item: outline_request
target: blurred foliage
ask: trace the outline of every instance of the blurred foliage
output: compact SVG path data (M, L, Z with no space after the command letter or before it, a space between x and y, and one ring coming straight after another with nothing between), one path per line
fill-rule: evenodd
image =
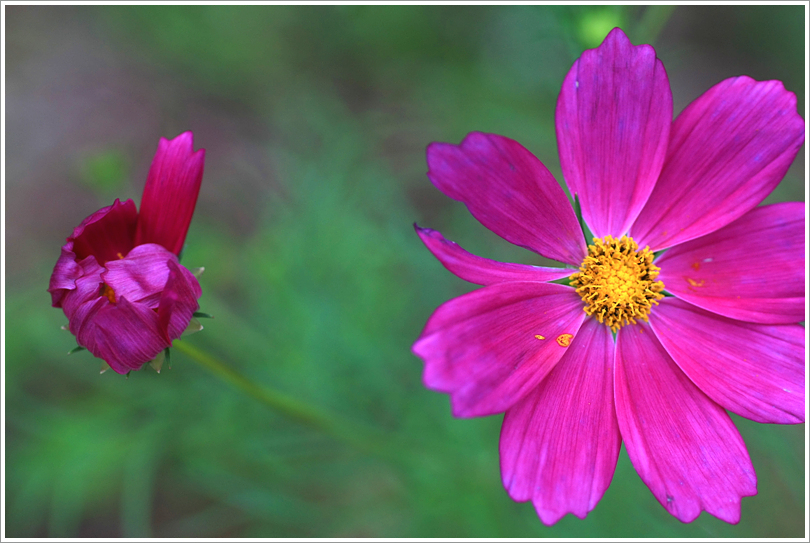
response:
M424 145L434 140L458 142L471 129L505 134L530 148L560 180L552 117L561 80L583 48L596 46L615 23L624 25L632 40L656 38L667 19L688 29L698 24L690 8L535 6L120 6L28 8L23 30L31 33L46 10L65 10L66 22L90 21L94 38L147 81L172 81L162 99L175 124L190 96L249 124L252 141L273 166L273 177L254 195L241 172L210 147L203 193L182 260L188 267L205 266L201 309L216 316L187 341L216 355L253 380L397 436L409 444L398 462L369 457L282 418L175 352L172 371L98 375L99 362L86 352L65 356L74 344L61 311L50 309L45 288L64 232L51 232L52 259L32 259L26 276L6 285L6 535L10 537L385 537L799 537L804 531L804 426L762 426L735 417L759 475L759 496L743 499L741 524L733 527L705 514L692 524L680 524L655 501L622 451L612 486L585 521L569 515L551 528L541 524L530 503L514 504L501 486L498 462L500 416L468 420L452 419L446 396L423 389L420 363L409 348L436 306L475 287L453 277L425 250L411 229L412 222L438 229L473 252L500 260L542 264L544 260L505 242L479 225L461 205L442 197L425 178ZM736 54L776 58L788 87L804 97L802 7L755 7L719 9L745 26L710 29ZM122 179L139 176L127 155L112 146L82 157L80 181L107 202ZM261 209L244 230L224 220L219 208L254 209ZM781 199L802 197L801 178L780 186ZM205 204L206 188L219 187L222 200ZM766 33L762 20L795 30ZM75 225L85 217L76 209Z
M114 150L106 150L87 157L81 164L81 179L87 186L103 195L108 197L115 194L116 190L120 190L124 181L128 176L129 165L125 156L122 152Z

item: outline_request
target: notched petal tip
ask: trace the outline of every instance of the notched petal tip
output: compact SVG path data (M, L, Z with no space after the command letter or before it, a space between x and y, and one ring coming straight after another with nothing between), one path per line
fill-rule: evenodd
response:
M576 334L586 315L581 310L581 300L570 287L540 282L510 282L493 284L442 304L429 319L421 336L413 346L412 351L424 360L423 382L428 389L450 393L454 416L460 417L483 416L502 412L531 391L554 366L566 350L553 341L539 341L536 336L540 331L552 338L562 333Z
M652 47L647 45L633 46L620 28L615 28L598 48L584 51L565 77L557 103L555 121L561 167L569 192L580 197L583 218L596 237L625 234L643 208L654 187L665 159L672 118L672 96L666 72Z
M595 508L611 482L621 446L613 399L613 375L614 343L609 328L590 318L580 329L577 337L560 361L536 389L507 411L502 426L499 446L502 481L511 498L517 501L531 500L542 522L551 526L569 513L583 519Z
M796 97L777 80L757 81L746 75L724 80L712 87L686 107L673 122L667 157L656 186L630 232L636 240L656 251L695 239L715 231L732 222L762 202L780 182L793 162L804 141L805 123L796 110Z
M142 200L135 238L136 244L157 243L177 255L181 251L193 214L199 192L204 169L205 149L193 152L193 138L190 132L186 132L171 140L161 140L150 168Z
M578 221L562 188L541 161L519 143L503 136L471 131L460 144L432 143L427 148L428 176L434 185L448 197L464 203L474 217L486 227L506 240L557 261L578 265L587 253Z
M765 325L743 322L715 314L673 297L665 299L651 316L650 325L667 352L683 371L705 394L722 407L738 415L763 423L797 424L805 422L805 330L800 325Z
M725 410L705 395L674 362L648 324L640 323L635 326L622 328L617 335L615 378L615 405L621 433L630 459L637 472L659 502L668 512L683 522L692 522L703 510L727 522L739 520L740 498L756 494L756 476L746 447L733 422Z

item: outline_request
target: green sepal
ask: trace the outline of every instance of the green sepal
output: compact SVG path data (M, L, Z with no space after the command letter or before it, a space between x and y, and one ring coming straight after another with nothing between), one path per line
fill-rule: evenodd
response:
M171 369L171 353L170 348L167 347L164 351L165 355L165 364L166 362L168 368Z
M207 318L211 319L215 318L211 315L203 312L194 312L192 316L195 318Z
M87 350L85 347L81 346L77 346L67 353L69 355L82 351Z
M549 281L549 283L559 284L569 286L571 286L572 281L571 279L571 275L566 277L555 280ZM572 275L578 271L579 270L572 270Z
M165 354L167 349L162 350L164 351L159 352L157 356L152 360L148 362L149 366L153 369L158 373L160 373L163 364L165 360Z
M582 216L582 212L581 205L579 200L578 195L574 195L574 208L576 216L580 224L587 245L589 245L593 242L594 236L592 232L584 220Z

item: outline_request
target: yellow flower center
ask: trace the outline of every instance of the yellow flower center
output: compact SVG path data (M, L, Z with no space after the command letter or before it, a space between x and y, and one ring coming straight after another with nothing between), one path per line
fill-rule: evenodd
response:
M588 254L577 272L570 276L571 284L586 304L584 308L585 312L608 326L615 332L621 327L630 323L636 324L636 318L646 322L653 305L658 305L658 300L663 298L664 283L656 280L661 269L653 264L654 255L647 247L639 252L637 242L625 235L620 239L615 239L610 235L602 239L594 238L593 245L588 246Z

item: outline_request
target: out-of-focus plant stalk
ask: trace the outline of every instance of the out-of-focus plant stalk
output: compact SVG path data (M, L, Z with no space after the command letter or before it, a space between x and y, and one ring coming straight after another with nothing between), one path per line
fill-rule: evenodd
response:
M224 381L229 383L280 414L296 422L310 427L323 433L360 451L389 460L401 460L402 448L396 445L397 439L380 431L326 412L307 403L275 390L255 383L214 357L185 341L175 341L171 347L183 353Z
M675 9L676 5L650 5L644 11L640 21L637 24L634 35L639 43L650 44L654 44L659 34L666 24Z

